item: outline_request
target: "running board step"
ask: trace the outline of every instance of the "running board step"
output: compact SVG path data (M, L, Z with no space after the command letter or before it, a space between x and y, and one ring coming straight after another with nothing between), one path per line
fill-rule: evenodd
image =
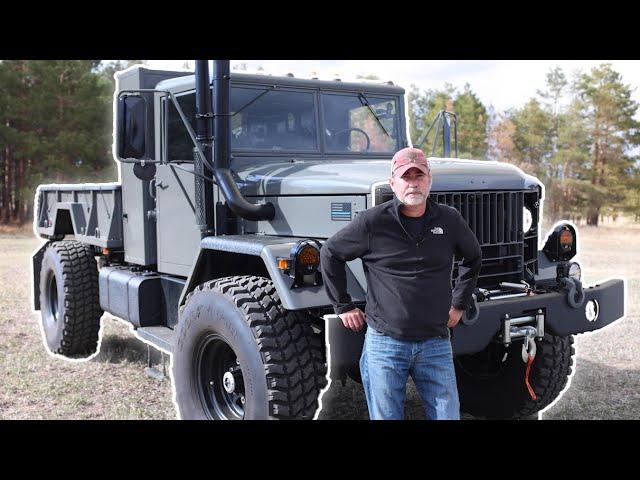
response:
M151 344L157 348L167 353L171 354L173 349L175 338L175 332L171 328L160 326L154 326L150 327L142 327L135 330L136 335L142 340Z

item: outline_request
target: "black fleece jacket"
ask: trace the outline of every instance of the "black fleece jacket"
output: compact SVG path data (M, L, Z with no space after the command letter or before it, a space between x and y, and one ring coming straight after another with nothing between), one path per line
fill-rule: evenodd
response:
M451 306L461 309L468 309L481 267L481 249L476 237L458 211L451 207L428 200L426 211L425 231L422 239L416 240L407 233L400 220L401 203L394 195L394 199L361 212L348 224L325 242L321 250L321 269L325 288L337 315L355 308L347 291L345 262L358 258L362 259L367 284L366 307L365 315L367 323L377 330L395 338L414 341L436 336L448 336L448 314ZM460 253L463 257L453 293L450 286L454 253Z

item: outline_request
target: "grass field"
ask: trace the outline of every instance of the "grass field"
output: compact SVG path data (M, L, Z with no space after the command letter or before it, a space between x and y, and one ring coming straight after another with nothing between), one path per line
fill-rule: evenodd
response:
M100 354L87 362L70 362L50 356L44 348L38 323L39 313L32 312L31 297L30 258L32 252L41 243L27 230L16 231L0 231L0 419L176 419L170 381L153 379L144 373L147 362L147 346L136 339L128 325L104 314ZM542 414L542 419L640 419L640 322L638 304L640 297L640 225L626 224L619 221L597 227L580 226L578 261L582 263L584 284L589 285L608 278L627 278L627 317L601 332L576 336L576 368L569 388L559 401ZM344 387L335 381L323 398L322 419L368 419L365 399L360 385L349 380ZM424 415L415 389L409 385L406 409L407 419L422 419ZM152 349L152 361L157 364L160 360L159 354Z

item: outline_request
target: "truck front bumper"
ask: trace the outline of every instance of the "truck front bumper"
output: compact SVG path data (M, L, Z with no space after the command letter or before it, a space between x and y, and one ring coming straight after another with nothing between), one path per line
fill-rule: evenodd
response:
M476 321L471 324L466 319L466 314L453 332L451 340L454 355L472 354L484 350L501 331L505 317L514 318L537 314L540 309L544 317L545 331L553 335L564 336L597 330L606 326L619 319L625 315L625 285L622 279L612 279L584 289L585 297L580 307L575 308L570 305L565 292L513 297L486 301L478 303L479 315ZM356 333L344 327L336 315L325 315L327 339L330 345L332 377L336 378L341 371L357 367L363 344L365 329ZM587 311L588 302L592 300L597 301L597 318L590 320Z
M545 320L545 331L553 335L564 336L598 330L625 316L625 290L624 281L620 279L612 279L590 287L584 288L585 298L579 307L574 308L570 305L565 292L555 292L537 295L506 298L486 301L478 304L479 318L472 324L467 324L463 321L453 330L452 343L454 355L475 353L484 350L493 338L500 332L505 316L512 318L535 314L541 309ZM595 311L594 303L589 304L590 300L595 300ZM597 318L592 318L597 311Z

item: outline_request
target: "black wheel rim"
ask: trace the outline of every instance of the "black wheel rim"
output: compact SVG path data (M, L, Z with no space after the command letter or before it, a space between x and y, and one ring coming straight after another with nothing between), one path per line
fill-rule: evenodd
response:
M211 334L204 338L200 343L195 356L199 396L206 415L209 419L239 420L244 418L245 408L245 393L241 367L235 353L226 340L221 335Z
M52 272L49 276L47 284L48 311L47 320L49 324L54 324L58 322L59 303L58 302L58 290L57 283L55 275Z

